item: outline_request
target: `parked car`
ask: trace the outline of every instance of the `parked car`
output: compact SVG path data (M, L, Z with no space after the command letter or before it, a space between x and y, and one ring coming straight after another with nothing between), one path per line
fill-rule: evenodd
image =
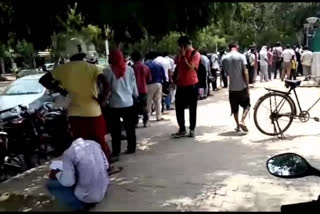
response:
M35 109L39 109L46 102L54 102L58 94L53 94L39 83L39 79L45 74L39 74L33 75L26 76L16 80L9 85L0 95L0 112L8 109L13 108L13 110L4 113L0 115L0 119L4 119L8 117L14 116L15 114L19 114L19 108L14 108L19 105L27 106L27 107Z
M39 74L43 74L44 73L42 69L36 68L38 69L23 69L19 71L16 75L17 80L19 78L20 78L31 75Z

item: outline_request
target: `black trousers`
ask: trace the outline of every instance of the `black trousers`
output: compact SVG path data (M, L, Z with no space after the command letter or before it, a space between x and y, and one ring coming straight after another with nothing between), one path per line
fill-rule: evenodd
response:
M292 80L296 80L297 74L297 70L295 69L291 69L291 75L290 79Z
M217 89L217 73L218 69L212 69L211 71L212 75L214 78L215 79L211 82L212 84L212 90L213 90Z
M139 115L143 115L143 121L144 123L148 121L149 117L148 119L147 102L147 94L140 94L137 99L136 104L135 102L136 112L136 119L135 124L138 124L139 122Z
M189 116L190 130L194 130L196 126L197 111L198 93L198 89L197 85L193 85L191 86L181 87L177 87L175 104L176 106L176 116L179 127L179 131L186 131L185 122L185 116L184 112L187 107L189 107Z
M121 127L120 118L122 118L124 123L125 130L127 135L128 146L127 148L129 152L135 152L136 148L136 140L135 125L136 115L135 108L136 107L132 106L131 107L123 108L110 108L110 129L112 140L112 154L114 155L118 155L121 151Z
M222 81L223 79L223 84L224 86L222 87L227 88L228 86L228 80L227 73L223 70L222 69L221 75Z
M249 66L248 70L249 78L249 84L253 84L254 82L254 66Z
M274 79L276 79L278 71L279 69L279 77L281 77L282 67L282 62L280 61L276 61L275 64L274 75Z

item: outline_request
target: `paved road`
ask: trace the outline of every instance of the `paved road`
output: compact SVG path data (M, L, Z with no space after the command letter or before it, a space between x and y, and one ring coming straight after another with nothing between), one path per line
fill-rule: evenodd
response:
M249 133L245 135L239 135L233 131L235 127L233 119L230 115L230 108L228 102L228 93L227 89L222 89L205 101L200 101L198 112L198 125L196 138L171 139L170 135L177 130L174 112L164 116L169 121L159 122L151 122L151 127L137 129L138 145L137 154L121 156L121 161L117 164L123 166L124 170L120 173L111 177L112 181L107 196L94 210L99 211L167 211L171 210L188 211L279 211L281 204L300 202L315 199L320 193L320 178L313 177L291 180L279 179L268 174L265 164L268 158L276 154L287 152L295 152L302 155L313 165L320 168L320 157L319 153L320 145L320 124L311 121L305 124L295 121L286 134L286 140L281 140L263 135L254 127L252 108L248 122ZM45 166L23 178L14 179L5 184L0 185L1 191L7 191L31 195L47 194L43 187L44 178L47 171ZM251 91L252 105L265 93L264 86L284 89L283 84L278 80L271 83L259 83ZM320 88L299 88L298 93L303 101L303 106L307 106L320 95ZM313 112L319 116L319 105L318 104ZM125 150L125 142L122 149Z

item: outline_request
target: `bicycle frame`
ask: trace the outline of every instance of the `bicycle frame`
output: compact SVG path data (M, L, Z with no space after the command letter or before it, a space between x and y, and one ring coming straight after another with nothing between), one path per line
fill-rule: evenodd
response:
M291 99L295 106L296 104L293 99L292 99L290 95L291 93L291 91L293 91L300 111L300 113L303 111L301 107L301 105L297 94L295 88L294 89L290 88L288 92L276 90L268 88L265 88L266 90L278 93L284 94L284 95L288 96L289 99ZM320 96L314 103L306 112L309 112L320 100ZM294 116L299 116L297 115L296 115ZM296 109L296 106L295 107Z

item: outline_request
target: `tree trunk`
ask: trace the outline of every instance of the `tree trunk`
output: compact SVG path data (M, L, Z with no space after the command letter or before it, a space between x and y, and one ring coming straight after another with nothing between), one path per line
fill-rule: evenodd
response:
M0 81L4 81L8 80L4 77L3 78L3 74L5 74L5 69L4 58L0 57Z
M16 74L17 68L17 64L15 62L13 57L11 55L10 59L11 63L11 68L14 74L15 72Z
M33 54L32 59L32 65L34 69L37 67L36 60L35 61L35 56Z
M0 61L1 70L0 75L7 73L5 71L5 69L4 58L2 57L1 56Z
M302 45L303 41L303 35L304 37L303 31L298 31L300 32L296 32L296 38L298 42L299 45Z

